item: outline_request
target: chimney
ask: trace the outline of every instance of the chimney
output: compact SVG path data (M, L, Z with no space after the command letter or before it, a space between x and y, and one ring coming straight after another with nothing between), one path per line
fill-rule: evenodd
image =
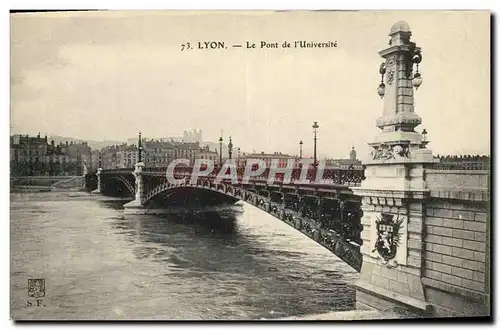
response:
M55 146L55 141L53 140L51 140L51 145L54 146Z
M66 146L68 146L68 141L65 142Z

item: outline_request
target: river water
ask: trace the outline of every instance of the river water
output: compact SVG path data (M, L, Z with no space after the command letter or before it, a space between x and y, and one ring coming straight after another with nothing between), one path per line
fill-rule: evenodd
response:
M359 275L333 254L293 228L259 209L240 202L232 210L236 226L230 231L198 222L188 222L176 216L123 215L123 201L79 192L48 192L43 193L11 193L11 315L13 319L60 319L64 320L105 319L148 319L231 320L270 319L355 309L355 291L352 285ZM45 278L45 295L37 307L35 298L28 296L28 279ZM27 306L30 298L33 306Z

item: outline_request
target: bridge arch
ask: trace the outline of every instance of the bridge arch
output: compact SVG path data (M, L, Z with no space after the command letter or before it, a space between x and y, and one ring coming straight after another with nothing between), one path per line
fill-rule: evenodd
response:
M196 185L186 184L172 184L166 181L147 191L146 190L143 201L143 205L147 207L159 201L160 199L173 200L173 203L184 201L183 205L198 206L211 206L227 204L233 204L240 199L231 194L231 187L224 187L220 185L218 190L217 188L212 189L195 184Z
M116 180L122 183L127 189L132 196L135 195L135 185L133 184L128 180L121 175L118 175L116 178Z
M135 187L134 182L123 175L114 175L112 176L106 176L103 181L104 186L104 190L113 191L121 195L118 191L124 191L127 195L134 196L135 194Z

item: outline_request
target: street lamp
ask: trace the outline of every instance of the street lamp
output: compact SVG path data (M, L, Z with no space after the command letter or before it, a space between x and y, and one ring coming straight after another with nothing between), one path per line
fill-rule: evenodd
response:
M317 165L317 130L319 127L319 126L316 121L315 121L312 127L313 128L314 136L314 167L317 167L318 163Z
M237 160L237 164L239 168L240 164L240 147L238 147L237 150L237 158L238 158Z
M385 63L383 63L380 65L379 72L381 75L381 82L378 87L377 92L381 98L383 98L385 94L385 85L383 81L384 81L384 75L386 72L386 67Z
M426 148L426 145L430 142L428 141L427 140L427 132L425 128L422 131L422 148Z
M221 135L219 139L220 149L220 160L219 165L222 166L222 145L223 139Z
M301 139L299 143L300 148L299 155L300 155L300 159L302 159L302 158L303 152L302 154L303 148L302 150L303 145L303 141Z
M228 149L229 159L232 159L232 146L233 148L232 139L230 135L229 140Z
M419 65L422 60L422 56L420 50L415 50L415 43L412 43L412 49L413 51L411 61L412 62L408 61L407 65L411 68L412 64L416 64L416 72L412 80L412 84L415 88L417 90L422 83L422 79L421 75L418 70L419 69Z
M139 132L138 145L138 163L141 163L142 161L142 152L143 148L142 145L142 141L141 132Z

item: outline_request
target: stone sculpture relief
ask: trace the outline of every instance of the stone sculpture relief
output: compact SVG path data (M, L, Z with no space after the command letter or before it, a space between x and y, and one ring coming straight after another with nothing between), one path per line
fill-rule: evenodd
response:
M409 158L410 154L409 145L401 145L403 144L398 145L390 146L386 144L382 144L376 148L372 152L373 160L387 160L401 158Z

